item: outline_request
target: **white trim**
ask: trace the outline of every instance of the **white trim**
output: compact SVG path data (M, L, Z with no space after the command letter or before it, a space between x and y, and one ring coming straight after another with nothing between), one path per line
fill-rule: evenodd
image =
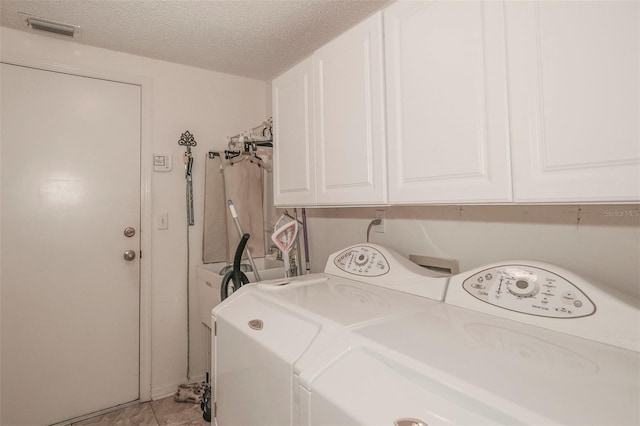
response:
M0 226L0 301L2 300L2 277L1 257L2 249L2 234ZM0 336L0 389L1 389L1 369L2 362L1 358L2 350L2 340ZM2 86L0 83L0 124L1 126L2 108L2 104L5 102L2 102L1 87ZM0 422L2 421L2 393L0 390ZM0 193L0 224L2 221L2 198ZM2 187L2 171L1 160L0 163L0 192ZM2 304L0 303L0 331L1 329L1 320L2 316L1 307ZM2 146L1 139L0 141L0 151ZM1 76L1 70L0 72L0 78Z
M152 230L152 172L151 161L153 149L152 142L152 79L145 76L140 84L141 88L141 162L140 166L141 178L141 247L142 255L140 267L140 391L139 397L142 402L151 400L152 373L151 364L152 303L151 294L152 272L151 264L152 256L152 244L151 240Z
M151 167L149 159L152 158L152 79L148 77L115 72L107 72L95 68L72 66L57 62L40 60L29 57L6 55L3 51L0 62L4 63L81 76L141 86L141 94L140 176L141 216L140 245L143 256L140 260L140 305L139 319L140 323L139 350L140 361L139 368L139 401L151 401L151 270L152 249L151 240L152 216L151 179Z

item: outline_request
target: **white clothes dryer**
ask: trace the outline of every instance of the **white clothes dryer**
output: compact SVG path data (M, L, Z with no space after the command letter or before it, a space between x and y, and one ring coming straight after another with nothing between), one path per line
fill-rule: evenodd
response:
M287 425L295 423L299 417L294 371L300 371L342 331L358 325L368 324L421 310L426 298L443 301L448 276L419 267L391 250L372 244L351 247L332 256L324 274L315 274L245 285L215 308L212 313L213 332L212 345L214 372L214 418L217 425Z

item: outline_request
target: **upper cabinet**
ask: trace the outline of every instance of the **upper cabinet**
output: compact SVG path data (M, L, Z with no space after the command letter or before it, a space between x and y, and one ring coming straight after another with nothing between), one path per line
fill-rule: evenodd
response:
M383 42L382 31L382 13L377 13L315 52L313 59L314 63L315 91L317 200L319 204L377 204L386 203L386 179Z
M274 80L275 193L276 205L363 205L370 204L640 202L640 1L426 1L395 1L384 10L384 38L381 12L371 17L315 52L313 57Z
M503 9L500 2L424 2L396 2L384 11L385 27L389 177L389 201L393 204L464 202L509 202L512 198L511 184Z
M640 195L640 1L558 1L522 2L510 1L506 3L507 23L507 50L511 112L511 129L515 202L639 201Z
M315 176L315 142L313 92L313 59L309 58L274 80L272 86L272 94L274 145L274 204L279 205L313 205L316 201Z
M274 149L274 203L279 206L386 204L386 163L382 18L381 13L377 13L315 52L313 56L275 79L273 83Z

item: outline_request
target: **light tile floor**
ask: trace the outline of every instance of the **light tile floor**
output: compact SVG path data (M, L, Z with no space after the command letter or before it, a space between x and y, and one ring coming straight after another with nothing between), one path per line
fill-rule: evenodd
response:
M170 396L159 400L137 404L115 411L94 417L78 422L72 424L72 426L110 426L114 425L123 426L198 426L211 425L211 423L205 421L202 416L202 411L199 404L183 402L175 402L173 396Z

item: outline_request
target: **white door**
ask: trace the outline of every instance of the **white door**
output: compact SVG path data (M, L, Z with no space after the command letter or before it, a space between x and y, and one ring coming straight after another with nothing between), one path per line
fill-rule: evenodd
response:
M279 206L284 205L312 205L316 203L315 176L314 111L313 102L313 58L309 58L273 80L273 91L274 137L277 142L274 146L274 203Z
M506 202L511 200L511 185L504 35L503 5L499 2L433 2L396 2L385 10L385 36L386 50L389 177L389 202L394 203Z
M1 215L2 411L1 424L14 425L50 424L138 399L139 391L140 116L141 92L138 86L5 64L1 64L2 125L1 134ZM132 262L122 258L127 249L137 254ZM123 232L128 226L135 229L135 236L127 237Z
M318 50L314 55L316 155L317 163L316 175L318 204L330 205L335 204L375 204L386 203L386 157L384 95L384 77L382 15L378 12Z
M506 2L507 44L511 113L515 202L640 201L640 1L556 1L522 2Z

